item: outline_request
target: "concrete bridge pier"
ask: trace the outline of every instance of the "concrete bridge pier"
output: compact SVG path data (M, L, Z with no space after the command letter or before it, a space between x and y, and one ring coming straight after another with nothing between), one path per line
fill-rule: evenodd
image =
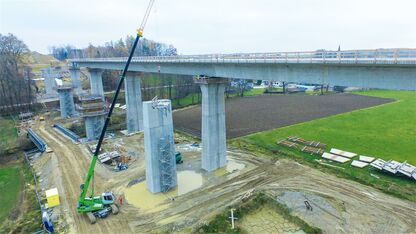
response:
M226 165L226 138L225 115L225 101L224 94L226 85L229 80L221 78L201 77L203 78L196 78L194 82L200 84L202 95L202 130L201 135L203 147L202 148L202 169L210 172Z
M126 77L125 84L125 97L127 108L126 120L128 133L131 133L143 130L143 117L142 102L141 91L140 78L138 73L132 72L128 72Z
M57 95L56 90L54 89L56 85L55 80L55 73L54 73L52 68L48 68L44 70L44 80L46 95L48 97L56 97Z
M58 86L57 89L57 91L59 95L60 109L61 113L61 117L64 118L72 117L75 113L75 108L73 96L72 91L72 86Z
M80 74L80 69L77 67L70 67L69 69L72 82L72 84L74 88L74 93L79 95L80 94L82 93L82 85L80 77L81 73Z
M103 87L102 76L103 70L101 69L89 69L90 77L90 81L91 95L103 96L102 97L103 101L104 99L104 91Z

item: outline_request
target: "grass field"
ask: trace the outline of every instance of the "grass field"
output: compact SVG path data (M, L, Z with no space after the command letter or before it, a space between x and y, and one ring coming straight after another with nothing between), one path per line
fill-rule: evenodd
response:
M0 117L0 143L1 141L0 147L3 146L13 147L17 145L17 134L16 129L15 129L13 120L10 118L6 118Z
M307 139L320 141L326 143L330 147L338 148L364 155L379 157L387 160L392 159L400 161L407 160L409 163L416 164L416 159L415 155L416 149L416 93L403 91L367 91L363 92L357 92L357 94L388 98L394 98L396 102L374 107L328 117L294 125L254 134L244 138L250 142L267 148L274 147L277 139L284 138L291 135L298 136Z
M20 188L22 182L19 170L20 170L20 166L4 166L0 168L0 189L1 193L0 200L0 224L6 219L9 213L14 207L17 201Z
M230 141L231 145L251 151L269 155L273 157L285 157L301 162L338 176L354 180L372 186L390 194L416 202L416 183L412 180L383 173L370 167L360 169L352 167L349 163L341 164L334 162L327 161L325 166L314 161L321 158L276 144L277 140L293 135L310 140L320 141L328 145L327 151L333 147L363 155L386 159L394 159L401 162L406 160L412 164L416 164L416 158L414 152L416 152L416 92L404 91L390 91L376 90L370 91L357 92L356 94L396 99L395 102L314 120L302 123L249 135Z

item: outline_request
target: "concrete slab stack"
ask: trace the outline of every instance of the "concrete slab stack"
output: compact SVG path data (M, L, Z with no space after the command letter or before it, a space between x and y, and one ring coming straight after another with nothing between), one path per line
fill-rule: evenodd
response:
M126 120L128 133L132 133L143 130L143 118L142 103L141 90L140 79L138 73L128 73L126 77L125 84L125 96L127 108Z
M143 119L146 165L146 181L148 190L153 193L164 192L176 187L177 183L176 166L172 115L171 101L166 99L161 100L155 100L143 102Z
M225 99L224 94L226 85L229 81L227 79L206 77L199 77L195 79L196 83L200 84L202 95L202 132L201 130L203 148L202 151L202 169L210 172L226 165L226 138L225 115Z

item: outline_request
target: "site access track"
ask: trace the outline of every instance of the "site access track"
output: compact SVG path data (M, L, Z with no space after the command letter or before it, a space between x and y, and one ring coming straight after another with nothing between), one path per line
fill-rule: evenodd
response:
M188 232L205 222L223 210L226 206L239 203L246 192L254 188L258 191L262 190L274 197L286 191L298 191L321 196L327 199L336 209L336 213L326 210L318 204L312 204L316 212L321 209L325 216L310 214L295 213L312 225L318 226L329 233L369 233L373 232L396 233L408 233L416 230L416 203L399 199L380 192L373 188L348 180L342 179L302 165L290 160L281 160L277 161L264 157L254 157L243 152L233 151L232 159L245 164L246 168L239 172L229 175L221 181L214 183L209 183L198 189L178 197L174 201L168 199L153 210L141 210L131 205L121 205L119 215L111 215L105 219L99 219L96 225L91 225L84 215L78 214L75 208L77 203L80 190L79 186L83 181L84 172L88 167L91 154L84 145L76 145L45 124L38 127L39 134L55 152L40 157L50 157L56 164L57 172L50 175L56 177L61 175L62 179L56 178L57 185L61 198L65 219L69 223L69 233L133 233L158 232L180 230ZM98 163L96 168L95 187L97 191L122 191L130 181L144 175L143 160L138 167L119 173L113 173ZM200 156L196 155L184 157L184 161L199 160ZM303 206L303 202L296 206Z

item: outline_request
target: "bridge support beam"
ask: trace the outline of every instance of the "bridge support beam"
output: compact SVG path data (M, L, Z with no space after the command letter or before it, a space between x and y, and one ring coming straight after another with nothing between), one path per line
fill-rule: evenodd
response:
M79 95L80 94L82 93L82 83L80 78L81 72L80 74L80 69L77 67L70 67L69 69L72 82L72 84L74 88L74 93Z
M127 108L126 120L128 133L131 133L143 130L143 118L142 103L141 90L140 79L138 73L130 72L126 75L125 86L125 97Z
M225 102L224 95L227 79L219 78L205 78L196 78L194 82L200 84L202 95L202 130L201 135L203 147L202 152L202 161L201 168L209 172L210 172L226 165L226 138L225 115Z
M89 69L90 75L90 81L91 95L103 96L102 97L104 101L104 91L103 87L102 76L103 70L99 69Z

